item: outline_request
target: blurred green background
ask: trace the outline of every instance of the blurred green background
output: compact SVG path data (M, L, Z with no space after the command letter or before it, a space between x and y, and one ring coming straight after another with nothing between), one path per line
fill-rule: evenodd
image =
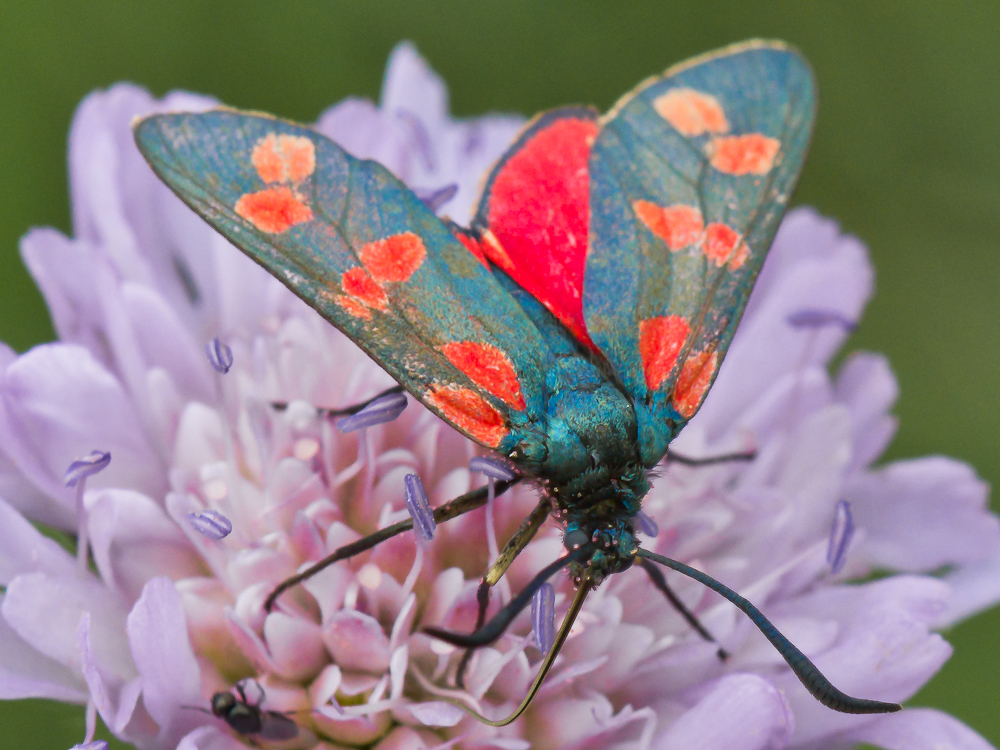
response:
M1000 478L1000 357L1000 127L1000 2L953 3L905 0L873 2L667 2L663 0L535 2L461 0L334 2L67 2L2 0L0 25L0 338L20 350L53 338L44 303L18 259L18 238L32 225L51 225L69 231L65 140L74 108L89 91L122 80L134 81L161 95L174 87L209 93L229 103L311 122L326 106L352 93L376 98L387 53L401 39L411 39L450 86L453 111L462 116L502 110L528 114L563 103L592 103L604 107L645 77L691 55L752 36L784 38L802 49L818 73L821 105L816 137L796 201L813 205L868 243L878 274L878 290L851 345L888 354L901 382L900 429L889 458L944 453L968 461L992 484ZM1000 611L993 610L946 633L957 652L937 677L910 703L947 709L1000 746ZM83 709L32 701L0 704L0 747L67 748L83 737Z

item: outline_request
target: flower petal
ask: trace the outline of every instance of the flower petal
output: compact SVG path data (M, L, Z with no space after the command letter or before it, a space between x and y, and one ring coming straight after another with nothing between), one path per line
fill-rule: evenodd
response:
M6 369L0 385L3 413L0 417L0 447L21 466L27 476L48 494L71 501L71 495L62 487L65 470L73 460L98 448L112 453L114 459L109 467L88 482L88 487L128 487L152 496L162 496L166 488L162 467L143 432L129 398L116 378L99 364L87 350L73 345L51 344L36 347L20 357Z
M196 714L182 709L183 705L197 705L200 701L200 671L189 638L181 598L171 581L163 576L150 579L127 619L127 630L131 652L141 679L143 706L159 726L158 741L163 747L174 747L180 737L201 721Z
M127 490L106 489L88 493L86 498L91 544L96 565L107 585L117 588L129 602L137 599L147 581L157 575L167 575L175 579L199 575L203 570L203 566L186 538L160 507L145 495Z
M992 750L993 746L978 734L953 717L935 709L920 708L904 710L898 713L880 716L851 732L848 736L854 741L874 745L885 750L939 750L944 747L950 750Z
M55 541L43 535L19 513L0 498L0 586L6 586L19 575L35 571L43 572L56 576L72 575L75 567L74 558Z
M335 663L345 670L359 670L375 674L383 674L389 667L390 661L389 642L379 622L369 615L351 610L343 610L333 615L323 628L323 640Z
M9 626L4 618L0 616L0 700L14 700L26 698L46 698L63 702L84 703L88 697L86 685L76 673L64 665L41 654L22 638Z
M129 653L125 636L126 611L118 597L90 575L81 578L65 576L56 577L43 573L29 573L15 578L8 586L0 611L13 630L39 652L73 669L81 668L77 632L81 616L89 611L91 618L90 630L95 658L103 669L126 680L136 676L135 666Z
M857 527L865 530L866 537L851 554L865 560L869 567L908 571L932 571L946 565L961 565L981 562L1000 552L1000 521L988 509L989 486L966 464L943 457L928 457L896 462L856 480L848 493Z
M781 692L760 676L752 674L734 674L722 678L692 707L678 717L652 744L656 750L686 749L695 747L706 750L760 750L785 747L792 733L794 718Z

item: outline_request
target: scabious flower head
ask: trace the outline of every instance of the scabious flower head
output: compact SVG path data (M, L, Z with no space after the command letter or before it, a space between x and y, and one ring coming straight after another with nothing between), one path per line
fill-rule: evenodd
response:
M282 747L467 748L816 748L869 743L883 747L989 747L961 723L933 709L911 709L889 716L845 716L815 703L760 635L732 606L691 582L669 576L671 586L731 656L724 662L665 601L639 567L613 577L591 595L546 684L523 719L501 730L478 724L442 696L500 718L521 700L572 592L567 580L557 580L496 644L475 654L461 690L452 683L461 654L419 632L426 625L467 632L476 620L476 587L499 538L507 539L537 502L531 487L516 487L484 509L427 529L428 543L407 532L286 592L270 615L261 606L276 583L344 544L408 517L406 476L416 475L433 507L486 481L478 449L417 404L381 403L345 434L325 410L365 401L394 385L360 350L204 224L154 178L132 143L129 124L139 113L212 107L210 99L174 93L159 101L124 84L88 97L77 113L70 138L73 238L42 228L25 237L22 255L48 302L59 340L19 355L0 349L0 635L0 697L41 697L92 705L115 734L143 749L222 750L268 739L240 733L210 713L213 696L240 684L254 710L285 712L300 728ZM645 503L639 535L645 546L705 570L755 602L839 687L856 696L899 701L909 698L948 658L950 647L932 631L1000 599L1000 525L986 510L986 487L967 466L938 456L870 468L892 437L896 383L881 356L852 354L832 378L826 369L871 294L872 274L864 247L811 210L791 211L778 235L736 338L707 402L671 448L693 458L756 448L755 460L700 467L665 462ZM482 174L510 143L522 121L507 117L452 121L443 85L408 45L393 52L380 104L345 100L322 115L316 127L357 155L379 159L440 213L468 221ZM492 611L563 551L558 527L548 524L496 587ZM82 517L93 563L87 571L31 522L75 533ZM65 483L67 468L96 449L114 458L88 477L81 501ZM852 585L879 570L899 573Z

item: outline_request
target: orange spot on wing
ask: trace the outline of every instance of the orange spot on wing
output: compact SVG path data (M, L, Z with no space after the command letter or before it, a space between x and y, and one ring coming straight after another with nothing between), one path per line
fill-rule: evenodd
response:
M257 141L252 152L251 160L262 180L267 183L290 181L297 182L309 177L315 171L315 146L309 138L304 136L280 135L272 133Z
M765 175L771 170L781 145L779 140L759 134L750 134L746 135L714 138L709 147L710 162L714 168L724 173L739 176L749 174Z
M703 230L703 222L700 210L693 206L678 204L666 207L661 207L649 201L638 200L633 203L633 209L640 220L655 234L663 239L672 251L677 251L698 241L701 237Z
M668 377L674 366L680 351L690 331L690 325L684 317L675 315L647 319L640 322L640 351L646 383L649 390L655 390Z
M301 181L312 175L315 170L315 146L311 139L305 136L295 136L283 135L278 138L286 164L288 179L293 182Z
M374 279L379 283L407 281L420 266L426 256L426 249L420 237L410 231L363 245L358 252L358 257Z
M335 299L336 303L346 311L353 316L360 319L367 320L371 318L371 313L369 308L355 298L344 295L338 295Z
M713 351L703 351L688 356L683 365L675 386L672 401L674 408L686 419L690 419L698 409L710 385L718 363L718 354Z
M707 133L728 133L729 125L722 106L714 96L688 88L675 88L653 100L653 108L680 133L687 137L697 136Z
M732 258L735 259L734 252L742 239L740 234L728 226L722 223L710 223L706 229L703 250L707 258L719 268Z
M259 175L266 184L285 180L285 167L277 143L277 135L272 133L257 141L252 153L251 160Z
M513 408L523 411L526 407L518 377L513 365L505 353L494 345L468 341L447 344L439 348L452 364L464 373L476 384Z
M296 224L311 220L313 216L312 210L304 203L288 187L281 186L243 195L236 203L234 209L237 214L250 222L261 231L274 234L283 232Z
M746 242L741 242L732 258L731 259L728 266L731 271L736 270L741 267L750 256L750 249Z
M508 431L504 421L503 415L478 394L470 389L454 386L435 385L424 394L424 401L439 410L446 419L478 441L491 448L497 447Z
M383 310L387 308L387 297L384 288L374 280L363 267L355 267L343 273L341 280L341 286L344 292L356 299L368 307Z

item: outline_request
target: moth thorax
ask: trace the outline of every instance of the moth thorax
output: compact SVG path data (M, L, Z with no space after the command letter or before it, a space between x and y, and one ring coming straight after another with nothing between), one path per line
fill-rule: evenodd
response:
M586 524L595 525L612 522L622 517L631 518L639 511L642 499L648 491L650 486L644 467L639 464L631 464L624 467L594 466L564 483L550 481L544 489L552 501L557 517Z

